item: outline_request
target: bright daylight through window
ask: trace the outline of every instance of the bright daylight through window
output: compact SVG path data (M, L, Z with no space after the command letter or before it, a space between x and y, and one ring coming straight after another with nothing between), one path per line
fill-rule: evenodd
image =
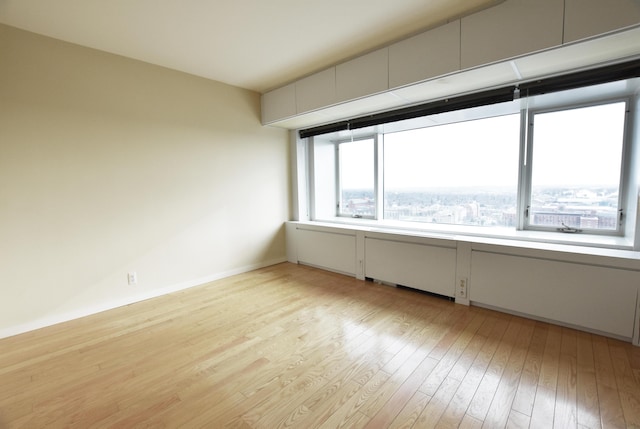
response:
M339 145L339 183L340 193L339 214L357 217L375 217L376 209L374 196L375 192L374 156L374 139L359 140L346 142Z
M622 82L608 83L566 91L463 109L354 129L315 135L309 139L312 169L310 177L312 220L339 220L343 222L375 222L380 226L497 236L514 236L515 231L532 231L525 237L533 237L533 233L581 233L596 236L626 237L636 233L638 178L634 171L640 147L634 150L631 125L640 85L639 78ZM634 222L624 222L629 212ZM561 240L573 240L567 234Z
M488 118L385 134L384 145L384 218L403 221L488 226L515 226L517 195L519 134L519 114Z
M533 137L532 173L529 224L536 226L562 227L570 231L581 230L617 230L619 225L620 187L626 102L608 104L534 114L532 119Z

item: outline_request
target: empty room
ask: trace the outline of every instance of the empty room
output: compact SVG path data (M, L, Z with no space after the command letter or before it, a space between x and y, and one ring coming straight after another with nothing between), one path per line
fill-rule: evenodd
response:
M640 426L640 5L637 0L401 0L392 2L348 1L91 1L0 0L0 429L29 428L628 428Z

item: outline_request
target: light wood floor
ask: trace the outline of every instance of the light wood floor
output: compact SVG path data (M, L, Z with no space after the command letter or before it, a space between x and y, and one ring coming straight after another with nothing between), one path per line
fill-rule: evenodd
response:
M0 340L0 428L87 428L91 427L212 428L355 428L500 427L571 428L640 427L640 351L628 343L474 307L467 307L413 291L374 284L304 266L281 264L163 297L10 338Z

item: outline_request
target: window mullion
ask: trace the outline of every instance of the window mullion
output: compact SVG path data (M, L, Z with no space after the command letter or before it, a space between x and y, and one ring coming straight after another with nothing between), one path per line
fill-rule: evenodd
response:
M334 170L335 178L335 215L340 216L343 209L342 193L341 190L342 189L340 173L341 164L340 155L340 145L337 143L335 143L335 172Z
M376 203L376 209L375 218L379 220L384 219L384 152L384 135L380 133L375 136L375 157L374 162L375 192L374 192Z
M634 201L637 193L632 184L638 180L633 174L633 153L634 153L631 141L633 134L633 122L632 101L627 99L626 103L623 142L623 147L621 171L619 188L618 217L620 235L624 236L627 230L628 222L628 216L633 215L637 218L637 206L632 210L628 201ZM632 221L631 230L636 222ZM634 99L634 103L637 103L637 99Z
M518 220L517 229L522 230L527 228L530 222L531 186L532 160L533 124L533 117L531 116L528 108L524 108L521 112L520 121L520 162L518 182Z

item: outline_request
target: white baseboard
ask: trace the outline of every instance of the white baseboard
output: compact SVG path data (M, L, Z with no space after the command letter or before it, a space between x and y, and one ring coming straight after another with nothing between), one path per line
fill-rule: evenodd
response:
M32 331L50 326L95 314L105 311L139 302L215 281L224 278L281 263L286 262L286 258L279 258L279 259L268 261L262 263L240 267L235 269L183 282L159 289L150 291L136 296L128 297L126 299L116 300L91 307L80 309L70 312L54 315L11 327L0 329L0 339L9 337Z

